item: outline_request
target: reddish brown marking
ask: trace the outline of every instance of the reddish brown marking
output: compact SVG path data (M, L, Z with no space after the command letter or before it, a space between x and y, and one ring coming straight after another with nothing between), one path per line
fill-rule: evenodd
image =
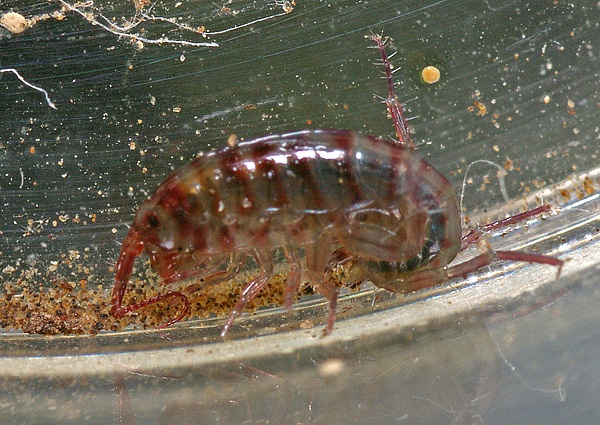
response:
M352 137L348 137L348 131L341 131L331 130L333 138L332 143L333 147L337 146L340 149L345 152L350 156L353 151L355 147L355 141Z
M193 240L194 248L199 252L203 252L207 250L208 246L207 244L206 233L201 231L197 231L193 233Z
M237 274L246 257L253 256L260 268L258 276L248 283L223 329L223 335L248 302L266 285L273 274L273 250L282 248L291 264L291 280L286 288L286 305L290 305L294 289L300 285L300 276L304 276L330 303L326 331L333 329L338 288L326 280L328 257L351 267L349 286L368 279L378 286L396 292L405 292L433 286L452 278L473 272L495 260L536 262L561 268L562 260L538 254L488 250L463 263L451 265L458 251L476 242L484 233L509 226L548 211L548 207L543 207L486 225L461 238L458 200L448 180L415 153L407 123L394 89L391 66L382 37L373 35L384 65L388 91L386 104L394 122L398 141L376 139L345 130L309 130L265 137L208 153L173 173L141 207L125 240L117 263L111 313L119 317L158 302L175 298L183 302L183 310L165 326L185 317L189 306L187 295ZM165 284L196 276L208 268L208 276L182 290L169 292L128 306L121 306L135 259L145 248ZM219 264L228 258L231 262L226 271L220 270ZM295 260L304 249L305 262ZM256 166L254 171L245 168L244 162ZM244 204L244 196L252 205ZM337 264L329 262L329 270Z
M342 150L346 153L343 158L342 163L339 167L341 176L342 176L344 186L349 187L350 196L352 196L352 204L355 204L365 199L365 195L364 192L358 183L356 178L357 174L356 170L354 169L356 145L355 137L343 137L343 134L338 134L336 138L336 143L339 147Z
M256 163L257 169L262 171L263 175L258 178L266 178L270 180L275 187L275 193L276 199L274 203L275 207L280 209L291 203L281 176L277 168L277 164L269 158L261 157Z
M188 198L187 190L178 182L178 184L174 184L170 188L169 192L162 196L160 204L165 210L169 212L171 216L177 220L181 220L191 208Z
M297 159L290 164L290 170L294 173L302 178L305 188L308 189L307 200L314 210L325 210L328 206L324 195L319 188L322 186L318 184L315 179L319 177L313 173L311 160L306 158L300 158L302 159Z
M250 210L256 209L256 200L254 191L252 190L250 177L251 173L242 163L243 158L241 153L239 151L239 145L236 145L230 152L222 162L221 167L224 179L226 181L230 180L240 187L240 195L238 201L240 202L236 206L236 213L241 216L250 213ZM248 204L244 203L243 198L247 200ZM227 211L231 214L234 211ZM256 165L256 159L253 159Z

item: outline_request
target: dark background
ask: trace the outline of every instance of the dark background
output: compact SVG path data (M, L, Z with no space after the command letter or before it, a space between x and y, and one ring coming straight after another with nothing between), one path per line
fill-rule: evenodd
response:
M280 343L265 345L265 353L255 358L232 342L203 347L201 331L188 330L187 340L177 333L150 333L148 345L134 345L136 335L115 335L121 345L110 353L113 336L44 338L11 332L3 335L1 363L3 423L119 423L117 409L127 388L138 423L281 423L475 423L498 424L591 423L598 418L598 338L598 193L560 191L585 172L597 179L600 113L599 8L597 2L479 0L331 2L300 0L287 15L282 5L268 2L161 1L153 12L191 27L206 26L219 47L139 43L111 33L68 11L62 20L45 18L18 36L0 27L0 68L16 68L26 80L45 89L58 109L50 109L41 93L26 87L11 73L0 74L0 276L10 282L27 270L37 269L41 285L52 266L73 281L82 276L94 284L112 285L115 258L137 206L171 171L189 162L198 152L223 146L231 133L243 139L304 128L346 128L388 138L394 131L379 98L387 92L368 37L371 31L392 37L399 98L405 100L419 153L449 178L459 192L467 165L482 158L510 168L506 177L507 192L514 201L542 188L554 205L574 207L547 220L543 229L530 232L524 239L544 240L554 227L562 232L552 237L568 262L561 279L552 282L545 294L515 297L522 303L513 309L505 299L494 304L499 310L478 312L477 297L448 301L442 297L427 300L418 314L375 336L347 337L341 329L326 341L301 334L302 349ZM475 215L502 208L513 212L521 207L504 200L498 188L495 168L478 163L471 169L464 197L467 214ZM130 34L203 43L204 37L159 21L141 22ZM0 14L12 10L30 18L60 10L59 2L1 1ZM90 13L103 14L121 25L136 12L129 1L98 1ZM509 274L481 290L482 298L495 288L530 282L538 272ZM424 62L432 62L442 70L441 82L427 87L417 77ZM342 360L343 372L330 379L321 367L328 359ZM65 256L80 252L77 268L62 268ZM486 106L487 114L479 116L475 100ZM446 316L444 305L460 310ZM135 423L125 413L120 423ZM368 329L368 318L355 328Z

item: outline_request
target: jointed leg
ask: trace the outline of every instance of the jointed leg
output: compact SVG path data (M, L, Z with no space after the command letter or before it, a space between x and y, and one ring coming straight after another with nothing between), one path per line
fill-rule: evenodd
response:
M159 329L165 328L178 322L184 318L188 313L190 306L187 296L180 292L176 291L173 291L158 295L128 306L121 306L119 309L112 312L113 316L119 318L124 316L130 313L157 303L170 298L178 298L183 302L184 306L180 313L174 318L158 326Z
M260 268L260 274L246 285L243 289L239 299L230 314L221 332L221 337L225 337L234 321L241 313L246 306L266 285L273 276L274 272L274 266L273 259L270 252L267 250L261 250L255 249L253 254Z
M533 209L490 223L484 225L477 229L473 230L463 237L461 241L461 250L463 250L477 241L487 232L504 228L509 226L526 220L530 218L538 216L553 209L550 205L544 205Z
M494 251L488 248L481 254L463 263L448 267L442 267L434 269L417 270L409 273L403 272L399 274L397 278L384 279L376 279L360 266L360 259L343 247L333 253L327 267L329 272L338 264L342 264L346 262L351 262L352 275L349 279L350 284L372 279L376 285L393 292L410 292L440 284L449 279L466 275L490 264L493 260L516 261L544 264L557 267L559 275L563 266L563 261L554 257L539 254L514 251ZM551 206L546 205L484 225L477 229L470 232L462 238L461 251L474 244L487 232L504 228L542 214L551 210ZM354 264L358 259L358 264Z
M160 328L165 328L182 320L188 313L190 308L190 304L187 296L210 285L219 283L229 278L238 273L239 269L243 266L245 257L238 254L231 254L227 270L219 270L220 266L213 267L211 272L201 269L194 269L182 272L164 279L161 283L163 286L177 281L193 277L205 273L209 274L200 280L202 281L193 284L180 291L172 291L149 298L138 303L132 304L128 306L121 306L119 300L119 306L113 308L112 312L113 316L119 318L138 310L171 298L178 298L182 301L184 305L180 313L174 318L157 327Z
M285 285L284 305L287 310L291 310L293 302L302 282L302 266L301 259L296 249L285 246L283 248L284 254L289 266L289 270Z
M559 275L565 262L557 258L540 254L511 251L495 251L488 248L485 252L469 260L454 266L418 271L405 275L385 285L378 285L393 292L410 292L440 284L447 280L457 277L463 277L488 265L494 260L509 261L517 261L550 265L558 268ZM531 210L484 225L480 228L470 232L461 239L461 251L474 244L487 232L504 228L542 214L551 210L551 205L544 205Z
M332 250L332 241L330 236L326 234L322 234L317 239L317 243L312 247L307 247L305 250L307 273L309 280L316 290L328 300L328 318L327 325L325 329L325 335L330 334L334 327L337 304L338 288L325 279L325 273Z
M469 260L454 266L418 271L406 275L389 283L389 285L383 287L388 290L399 293L407 293L434 286L441 284L450 279L458 277L466 277L469 273L473 273L479 269L488 265L494 260L517 261L545 264L558 267L558 274L560 272L564 261L554 257L537 254L512 251L493 251L489 250Z
M189 295L208 286L218 284L229 279L238 274L245 263L246 255L244 254L231 254L229 258L226 270L221 270L221 264L218 264L212 268L212 271L208 273L205 270L206 275L200 279L200 281L194 284L190 285L182 291L186 294Z

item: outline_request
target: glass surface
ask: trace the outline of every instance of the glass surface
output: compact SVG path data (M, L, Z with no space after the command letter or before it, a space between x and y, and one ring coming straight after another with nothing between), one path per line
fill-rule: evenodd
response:
M353 423L504 424L525 423L591 424L598 417L599 344L600 134L599 6L597 2L439 1L236 2L159 1L152 15L175 19L178 24L148 17L124 35L114 26L91 25L90 19L121 26L136 19L134 4L125 0L88 5L85 16L63 8L59 2L1 2L0 15L12 11L30 20L29 27L19 35L0 25L0 69L16 69L27 82L45 90L57 109L47 103L43 93L25 85L11 72L0 73L0 275L5 285L2 324L14 326L1 334L0 374L3 424L122 423L126 424ZM197 153L225 145L231 133L242 139L307 128L345 128L387 138L394 132L380 98L386 89L368 37L371 31L392 37L399 97L406 104L419 154L445 175L462 197L466 220L471 227L548 202L557 208L553 214L488 238L493 249L513 249L559 256L567 262L557 279L555 267L498 262L469 277L420 293L398 296L368 287L341 297L334 334L321 338L327 308L321 297L304 297L291 315L277 305L240 318L226 341L218 337L223 318L191 319L164 330L129 329L109 332L108 307L97 312L98 322L65 329L84 334L43 336L20 331L60 331L65 319L47 297L18 313L5 307L23 297L16 289L78 297L83 289L108 298L120 244L138 206L171 171L189 162ZM430 86L420 80L420 72L428 63L441 69L441 81ZM481 159L499 164L507 175L498 180L499 170ZM191 30L204 25L207 37ZM196 45L216 41L218 48ZM173 42L150 43L165 36ZM503 199L502 181L510 200ZM144 267L138 259L139 278Z

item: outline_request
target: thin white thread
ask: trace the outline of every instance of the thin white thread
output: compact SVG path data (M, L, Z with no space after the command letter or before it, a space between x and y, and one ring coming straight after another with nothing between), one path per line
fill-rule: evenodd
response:
M0 73L10 72L14 74L21 82L27 86L44 94L47 104L52 108L56 110L57 108L55 104L51 100L49 96L47 91L40 87L30 83L25 80L16 69L12 68L6 68L4 69L0 69Z

